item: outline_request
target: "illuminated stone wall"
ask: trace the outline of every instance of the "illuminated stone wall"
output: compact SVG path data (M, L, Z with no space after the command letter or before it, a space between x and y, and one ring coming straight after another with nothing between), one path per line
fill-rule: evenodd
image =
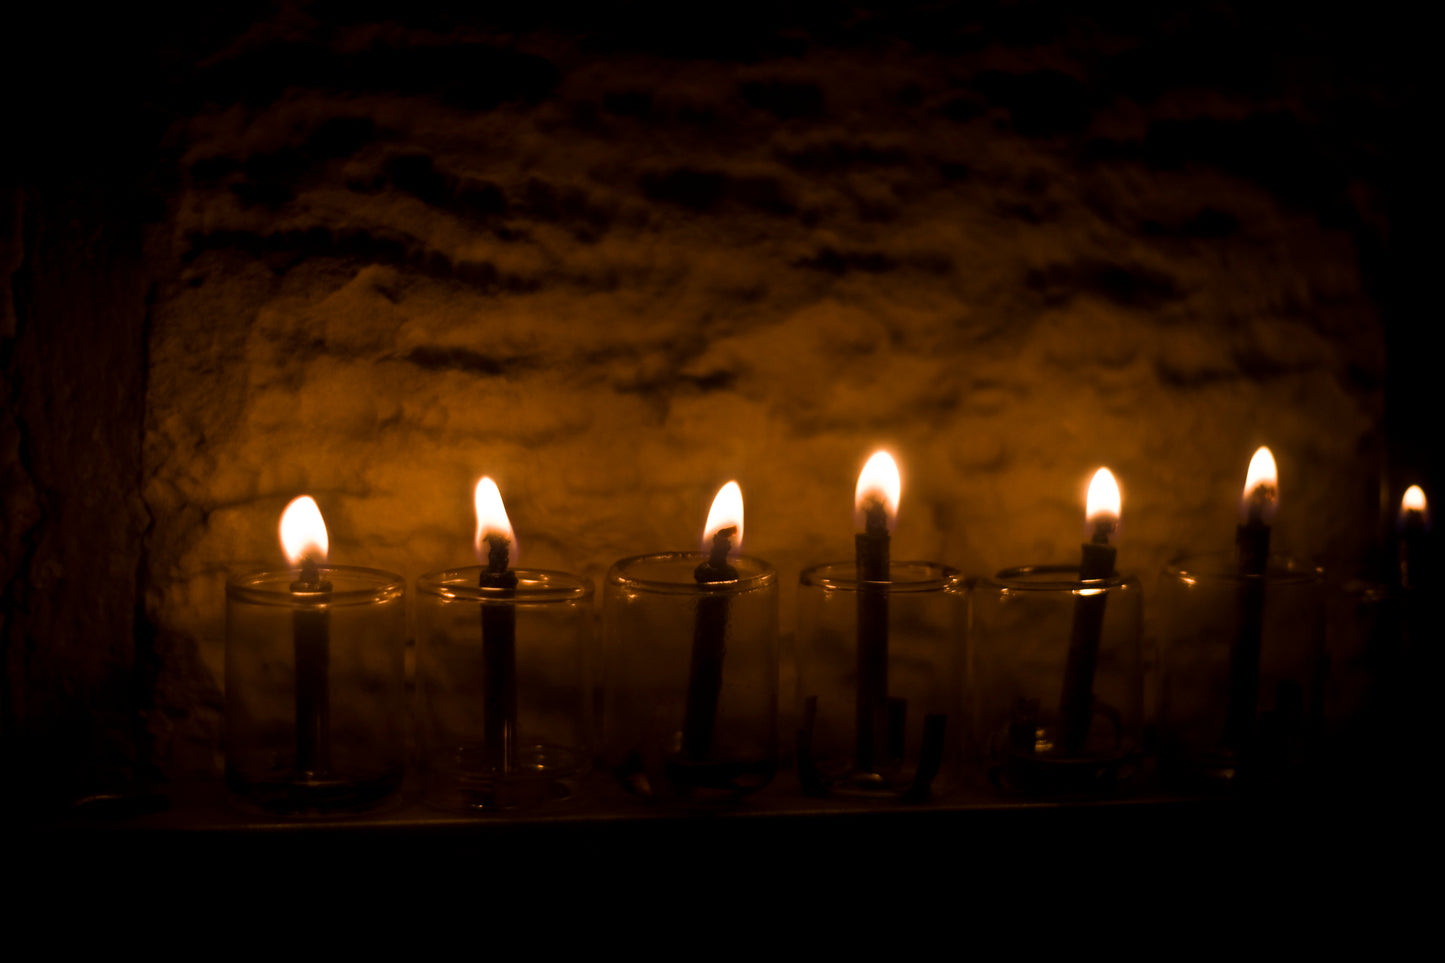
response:
M897 555L942 560L970 572L1074 557L1082 534L1082 488L1096 466L1109 464L1124 487L1123 567L1151 575L1180 549L1227 546L1246 463L1257 444L1272 445L1283 476L1277 545L1352 568L1372 544L1384 457L1384 331L1365 256L1384 242L1385 204L1370 159L1381 144L1351 113L1369 82L1329 71L1288 23L1243 23L1232 13L1092 23L1023 6L969 20L952 13L772 21L755 12L703 32L647 12L605 23L476 26L439 13L404 23L342 22L301 6L217 33L187 66L164 137L144 255L150 278L141 495L151 518L140 589L158 668L150 750L166 772L214 764L223 684L223 581L230 571L280 563L275 521L291 496L313 493L330 525L333 561L417 574L471 560L470 487L482 473L498 479L528 565L600 576L621 555L696 545L712 493L730 477L743 485L748 550L783 572L785 629L799 568L850 554L855 473L875 446L895 452L905 475Z

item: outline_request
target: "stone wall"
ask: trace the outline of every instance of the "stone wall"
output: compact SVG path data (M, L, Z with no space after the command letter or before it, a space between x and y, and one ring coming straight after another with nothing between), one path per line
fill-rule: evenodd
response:
M1083 486L1096 466L1110 465L1124 489L1121 565L1148 577L1179 550L1227 546L1249 454L1268 443L1281 465L1278 545L1353 572L1375 545L1385 472L1385 289L1399 77L1381 72L1367 31L1355 63L1335 59L1343 27L1225 8L1087 19L1036 4L836 14L741 5L707 25L643 4L613 14L547 13L534 22L481 22L443 6L384 21L313 3L219 20L165 49L164 133L144 180L158 209L144 220L148 294L141 496L150 518L138 588L154 670L145 753L166 774L206 772L216 764L223 674L223 585L228 572L280 564L276 519L290 497L314 494L330 526L332 560L415 575L472 560L471 486L482 473L498 479L527 565L601 576L619 556L696 545L712 493L729 477L740 480L747 506L747 548L783 572L785 627L799 568L850 554L855 473L874 447L890 447L905 474L895 552L983 573L1011 564L1071 559L1081 538Z

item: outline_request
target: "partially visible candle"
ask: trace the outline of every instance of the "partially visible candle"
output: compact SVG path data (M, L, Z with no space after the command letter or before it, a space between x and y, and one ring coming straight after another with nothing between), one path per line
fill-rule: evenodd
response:
M1240 522L1236 534L1238 572L1241 577L1238 599L1238 623L1230 659L1228 702L1224 740L1227 747L1238 752L1245 749L1252 735L1258 699L1260 658L1263 626L1265 591L1272 521L1278 508L1278 481L1276 465L1270 449L1261 446L1250 461L1240 507Z
M1402 496L1399 523L1398 568L1401 588L1408 590L1419 589L1426 566L1426 544L1430 527L1427 501L1422 488L1413 484Z
M729 598L725 595L706 594L699 600L695 615L694 638L691 654L683 733L683 752L690 761L698 762L707 760L713 747L729 619ZM741 547L743 527L743 503L739 484L730 480L719 491L713 501L703 533L703 547L707 558L694 571L694 578L702 588L737 581L738 573L728 561L729 555Z
M488 764L494 771L504 773L514 771L517 764L517 710L515 648L515 607L508 602L518 583L518 577L512 569L516 555L515 538L496 483L488 477L482 477L473 492L477 522L475 548L483 564L478 587L497 591L484 594L481 606L481 627L483 658L483 685L484 741ZM488 600L498 597L499 604Z
M1093 711L1093 684L1107 598L1106 589L1086 587L1078 591L1074 606L1074 614L1061 699L1062 749L1065 754L1076 755L1085 748ZM1108 468L1100 468L1092 478L1086 498L1086 522L1090 530L1090 540L1083 544L1079 578L1086 583L1112 578L1115 571L1116 550L1112 541L1117 532L1121 515L1121 497L1117 483Z
M872 455L860 473L855 492L855 511L864 529L855 536L856 577L859 584L857 603L857 684L855 701L856 769L867 773L879 768L881 754L902 739L903 720L890 715L880 721L888 706L889 601L886 584L890 581L891 529L895 522L901 495L901 480L895 460L885 450Z
M295 672L296 767L303 778L312 779L325 775L330 768L329 657L329 614L327 606L333 585L321 577L319 566L326 562L329 545L327 531L317 503L308 495L292 501L283 512L280 524L280 541L290 564L299 567L299 577L289 588L299 604L293 613L293 637Z

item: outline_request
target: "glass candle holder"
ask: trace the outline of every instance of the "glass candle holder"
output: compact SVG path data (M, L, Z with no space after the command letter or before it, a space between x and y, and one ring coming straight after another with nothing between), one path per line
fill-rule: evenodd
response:
M592 762L589 650L593 632L592 585L586 579L555 571L518 570L515 590L478 586L483 568L474 566L428 574L418 579L417 666L421 768L427 801L440 808L481 814L534 808L575 799Z
M1160 771L1165 781L1190 787L1275 782L1296 773L1311 751L1320 727L1324 639L1325 587L1321 569L1281 556L1271 556L1264 575L1242 575L1232 554L1186 556L1165 567L1160 587Z
M960 697L968 602L967 585L956 570L928 562L892 562L889 582L860 582L854 561L813 566L801 573L798 607L797 664L799 724L795 752L799 778L805 792L814 795L922 800L953 782L964 728ZM886 625L886 631L860 638L860 625Z
M1054 565L1009 568L975 585L968 689L978 741L969 754L982 762L990 783L1007 792L1073 795L1109 792L1139 768L1143 706L1141 631L1143 594L1137 577L1123 575L1082 582L1077 566Z
M613 565L607 576L604 600L604 694L605 764L628 793L641 798L702 802L733 801L770 783L777 766L777 698L779 655L777 628L777 575L768 563L744 555L728 559L739 575L734 581L699 583L693 573L708 557L700 553L667 553L626 558Z
M399 576L367 568L322 566L318 575L331 588L326 592L293 591L300 570L252 573L227 581L226 710L226 782L236 799L247 807L277 813L301 815L368 809L400 787L404 771L406 736L404 583Z

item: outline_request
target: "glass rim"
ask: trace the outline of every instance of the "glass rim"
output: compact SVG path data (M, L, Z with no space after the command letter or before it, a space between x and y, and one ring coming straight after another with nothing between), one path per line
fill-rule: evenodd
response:
M405 591L405 581L401 576L382 570L362 566L322 565L316 568L321 577L349 578L370 583L367 587L301 595L290 590L288 585L300 579L301 567L276 570L253 571L229 575L226 582L227 599L256 604L283 607L316 606L323 605L330 607L370 604L401 598ZM270 584L283 585L287 588L270 588Z
M963 586L965 581L960 570L936 562L921 560L899 560L890 562L890 574L897 568L923 568L934 574L927 578L906 578L875 582L856 578L856 561L837 561L817 564L803 569L799 576L799 584L803 587L819 587L826 590L847 591L858 591L861 586L886 586L890 594L900 593L937 591L951 586ZM852 573L852 577L828 575L829 570L838 569Z
M1325 575L1323 567L1311 561L1280 553L1269 553L1266 571L1262 574L1239 573L1234 553L1229 551L1215 551L1181 555L1170 560L1163 568L1162 574L1177 581L1204 580L1209 582L1238 583L1263 579L1272 584L1303 584L1322 581Z
M777 571L770 563L752 556L741 554L729 557L732 564L745 563L755 570L734 580L710 583L700 583L694 580L643 578L627 574L626 569L646 563L700 563L708 559L708 554L698 551L653 553L626 557L613 563L606 576L608 586L629 586L653 594L739 594L760 589L776 583Z
M1077 577L1080 570L1080 565L1059 563L1017 566L1002 569L985 580L990 584L1016 591L1059 592L1076 592L1089 589L1098 590L1121 589L1130 584L1138 584L1138 577L1126 572L1118 572L1106 578L1085 580ZM1053 578L1048 576L1074 576Z
M417 593L451 601L464 601L492 604L500 603L511 604L578 601L592 597L592 582L585 577L553 570L511 569L518 579L517 588L482 587L478 584L483 568L480 564L434 571L419 576L416 581Z

